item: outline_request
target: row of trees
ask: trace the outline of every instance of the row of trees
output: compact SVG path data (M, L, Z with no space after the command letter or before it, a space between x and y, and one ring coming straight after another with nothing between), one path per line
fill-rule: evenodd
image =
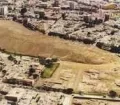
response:
M41 64L46 66L47 67L52 67L55 61L56 62L59 60L56 58L51 58L39 57L39 61Z

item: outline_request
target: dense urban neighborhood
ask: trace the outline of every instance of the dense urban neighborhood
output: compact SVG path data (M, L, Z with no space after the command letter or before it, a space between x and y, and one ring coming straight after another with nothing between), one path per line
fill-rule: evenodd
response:
M120 105L120 40L120 0L0 0L0 28L0 39L2 36L2 39L6 38L5 40L0 41L0 105ZM5 24L3 23L12 24L10 23L16 24L14 23L20 24L21 29L15 28L13 32L13 27L9 25L5 26L9 29L3 31ZM16 44L19 38L20 38L26 41L20 45L23 47L17 47L17 44L12 45L12 36ZM29 39L32 37L23 34L27 33L23 30L25 30L30 33L35 33L34 35L35 39ZM7 40L7 45L15 46L12 48L8 46L6 48L2 48L6 42L4 41ZM28 52L23 54L22 49L28 45L24 52ZM39 52L41 48L42 52L47 52L46 55ZM43 39L44 46L39 43ZM39 41L38 33L42 34ZM35 54L28 53L31 49ZM78 45L84 44L81 49ZM54 42L48 42L52 40L52 37ZM27 38L30 44L30 46L27 42ZM20 36L22 30L23 35ZM36 48L31 44L35 44ZM55 46L56 45L59 46L59 49ZM5 37L8 33L8 38ZM42 47L38 48L40 44ZM45 38L48 39L44 42ZM67 47L63 47L64 44ZM7 34L4 32L8 32ZM14 35L18 35L17 37ZM54 46L51 44L55 44Z
M119 43L120 40L119 33L120 26L119 25L120 10L119 9L120 7L119 0L114 2L115 1L103 0L67 0L69 1L63 0L13 0L1 0L0 3L1 7L0 8L0 14L1 18L2 18L15 21L21 23L26 27L33 30L38 30L43 33L51 36L59 36L60 38L73 40L75 41L82 42L86 44L93 44L100 48L116 53L120 52L120 48Z

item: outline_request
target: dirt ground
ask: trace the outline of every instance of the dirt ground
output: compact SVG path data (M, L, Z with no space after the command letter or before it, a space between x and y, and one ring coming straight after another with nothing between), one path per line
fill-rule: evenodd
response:
M86 64L78 63L62 61L60 63L60 67L59 67L51 78L44 80L44 81L48 82L52 82L56 84L56 82L61 83L61 85L58 85L58 87L63 86L65 88L73 88L75 92L79 92L81 91L86 94L94 94L101 95L106 94L111 90L113 90L119 93L117 94L120 94L120 86L117 86L115 83L116 80L120 80L120 66L119 62L106 64L96 65ZM88 78L89 77L91 78Z
M92 46L88 45L86 45L75 42L66 41L56 37L52 37L45 35L40 34L42 33L32 31L28 29L27 29L20 24L12 21L2 20L0 20L0 48L5 49L5 50L10 52L23 54L27 55L40 56L44 56L48 57L55 56L63 60L71 61L76 62L84 63L97 64L107 63L114 62L118 60L118 57L114 56L114 54L110 54L109 52L104 51Z

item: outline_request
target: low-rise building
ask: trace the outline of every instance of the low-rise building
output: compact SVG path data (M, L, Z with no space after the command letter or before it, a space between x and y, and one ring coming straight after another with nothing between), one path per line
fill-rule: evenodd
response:
M22 98L26 91L24 89L20 88L13 88L13 89L9 91L9 92L5 97L7 100L17 102Z

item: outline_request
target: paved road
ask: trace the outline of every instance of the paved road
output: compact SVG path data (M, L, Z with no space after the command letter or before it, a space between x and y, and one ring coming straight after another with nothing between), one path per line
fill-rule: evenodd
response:
M74 99L75 98L86 99L96 99L101 100L114 101L120 101L120 98L116 97L116 98L105 97L101 96L87 95L83 95L73 94Z

